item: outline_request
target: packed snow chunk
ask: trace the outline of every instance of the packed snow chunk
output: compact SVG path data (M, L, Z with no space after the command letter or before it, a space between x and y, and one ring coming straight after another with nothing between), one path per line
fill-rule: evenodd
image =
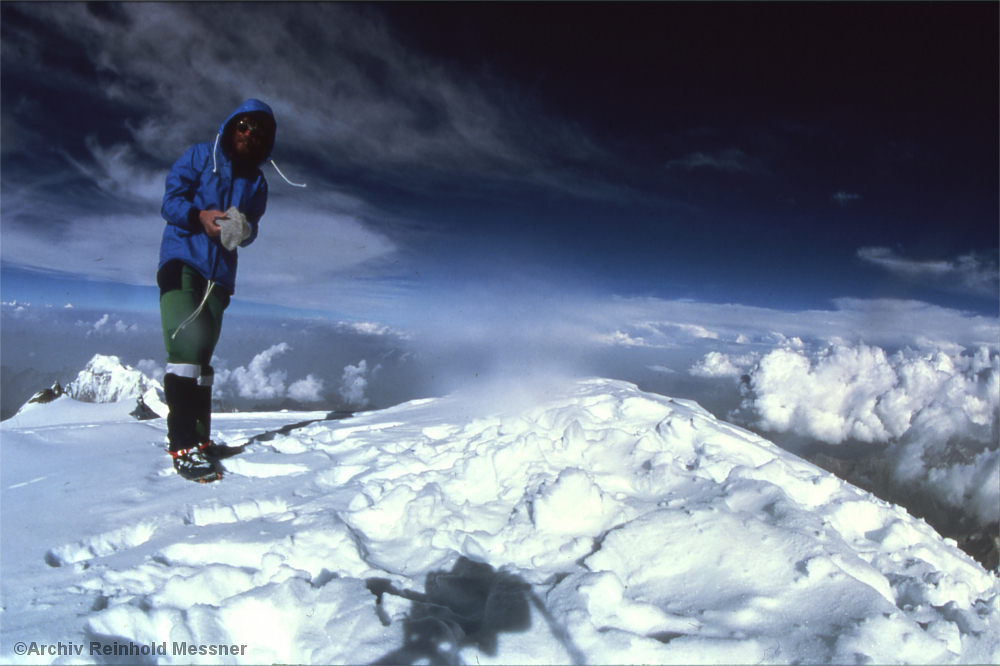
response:
M582 469L568 468L560 473L554 483L543 485L538 497L533 501L533 522L537 530L553 534L590 534L595 536L625 518L619 503L604 493Z
M272 542L237 541L226 538L217 537L206 543L193 543L185 540L170 544L159 551L155 558L173 567L203 567L218 563L240 568L253 569L260 568L263 557L275 547Z
M270 463L253 462L237 458L232 458L225 461L224 465L227 472L253 478L268 478L300 475L309 472L310 468L302 464L278 462Z
M49 551L46 558L50 565L57 566L84 561L94 558L102 557L146 543L156 531L156 521L150 520L127 526L110 532L87 538L76 543L55 548Z
M364 534L367 539L378 541L383 541L400 537L402 532L408 528L405 519L407 510L415 510L418 493L408 486L401 485L396 487L372 505L359 508L351 513L351 523Z
M956 654L948 648L956 644L953 638L948 637L943 640L922 629L916 622L908 621L898 613L888 613L867 618L845 632L837 640L832 661L836 663L859 663L859 660L869 663L893 663L916 664L947 663L956 661Z
M267 443L268 447L279 453L286 454L295 454L302 453L310 449L308 446L298 438L285 436L278 436Z
M165 606L186 609L197 604L207 604L217 606L224 600L255 587L253 575L237 567L220 564L215 564L198 569L191 576L173 575L167 579L161 590L149 597L149 601L155 606Z
M422 429L422 434L429 439L434 440L442 440L447 438L455 432L455 428L453 426L441 425L436 426L429 426Z
M227 600L217 611L218 635L204 637L218 642L249 645L245 663L337 664L342 663L372 663L402 642L401 626L384 627L376 611L375 597L366 587L364 581L353 579L335 579L317 588L302 580L292 580L285 584L272 584Z
M200 526L224 523L235 523L265 517L278 517L282 519L291 518L295 516L287 512L287 504L282 498L276 498L272 500L251 500L229 504L214 502L191 507L187 519L189 523Z
M759 641L747 637L725 638L704 634L703 624L697 617L678 615L663 610L657 605L629 599L626 586L611 572L573 574L560 582L546 596L545 605L554 616L560 618L565 628L562 640L568 656L548 663L667 664L736 664L774 661L773 649L768 660L766 651ZM521 663L541 662L536 659L528 659Z
M804 461L797 461L777 458L761 466L752 468L740 467L731 471L730 478L744 478L764 481L784 490L785 493L802 507L810 509L827 504L841 489L842 482L835 477Z
M790 587L802 576L795 567L797 552L780 531L750 517L743 517L710 506L686 511L659 511L650 513L608 533L598 551L583 561L589 570L615 572L637 600L660 604L667 610L687 610L693 607L738 607L744 601L760 595L773 596ZM759 558L766 551L767 558Z
M662 636L666 634L683 635L697 635L702 627L702 623L694 618L669 613L653 604L635 601L626 596L626 588L618 576L611 572L604 571L596 573L576 574L576 590L585 598L591 621L596 628L612 627L624 631L650 636Z
M358 508L345 514L343 519L366 541L367 547L366 562L392 573L411 574L427 571L439 566L453 556L452 533L461 530L464 524L459 508L448 503L438 484L430 483L417 491L405 485L399 485L369 507Z
M173 642L194 645L231 645L244 646L238 658L225 660L237 663L291 663L314 664L369 663L390 652L402 639L400 627L384 627L377 616L374 597L360 580L333 580L318 589L301 580L291 580L285 583L263 586L223 599L219 605L193 605L184 612L169 606L155 606L147 611L137 606L117 606L95 614L88 620L88 629L92 636L115 636L118 642L142 644L168 642L168 655L173 655ZM219 663L219 657L192 654L168 660L172 663Z
M364 561L365 551L355 535L342 523L324 515L312 517L309 521L297 520L292 526L295 532L282 541L275 543L262 560L261 575L275 573L283 566L307 572L311 581L317 585L324 580L338 577L362 579L385 575L386 571L373 567Z

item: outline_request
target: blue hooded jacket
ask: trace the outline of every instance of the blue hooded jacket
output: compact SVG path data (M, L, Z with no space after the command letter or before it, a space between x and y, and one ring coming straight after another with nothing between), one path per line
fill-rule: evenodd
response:
M225 249L218 238L208 238L198 219L198 210L225 210L234 205L243 213L251 227L251 235L239 245L244 248L256 239L260 220L266 209L268 184L259 166L269 158L274 144L274 131L266 138L259 164L241 168L236 175L227 143L232 134L229 125L238 117L246 113L264 112L274 121L273 111L265 102L250 98L233 112L221 125L214 144L208 143L194 145L174 164L167 178L161 213L167 223L162 237L158 270L170 260L181 260L194 268L205 278L234 293L239 251Z

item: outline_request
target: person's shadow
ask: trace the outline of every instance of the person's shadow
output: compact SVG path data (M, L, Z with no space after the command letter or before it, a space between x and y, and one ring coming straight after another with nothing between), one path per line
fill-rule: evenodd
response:
M499 634L505 632L517 633L527 631L532 625L531 606L534 596L530 585L521 578L504 571L496 571L489 565L461 557L450 572L439 571L428 573L424 593L396 589L386 578L367 579L367 587L376 596L381 619L387 626L390 621L382 606L383 595L391 594L411 600L412 608L404 623L404 645L387 654L372 664L461 664L459 650L472 644L485 654L493 656L497 653Z

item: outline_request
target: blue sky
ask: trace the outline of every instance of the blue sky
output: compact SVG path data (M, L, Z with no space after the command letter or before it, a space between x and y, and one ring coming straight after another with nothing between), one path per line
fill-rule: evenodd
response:
M220 121L248 96L266 100L278 116L275 162L306 189L290 188L267 166L272 195L258 241L242 253L233 315L263 313L385 326L444 348L533 348L533 359L601 345L665 349L695 340L862 339L891 347L929 342L997 348L998 234L998 5L994 3L595 3L404 3L370 4L276 3L4 3L0 6L2 145L0 177L0 269L3 301L153 312L163 179L172 162L192 143L212 140Z

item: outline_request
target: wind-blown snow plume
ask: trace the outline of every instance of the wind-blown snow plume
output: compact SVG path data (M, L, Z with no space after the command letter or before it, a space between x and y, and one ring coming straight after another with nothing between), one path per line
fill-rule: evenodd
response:
M343 384L339 391L340 394L349 405L357 407L366 407L369 401L365 394L368 382L367 376L368 370L366 360L362 359L357 366L353 366L349 365L344 368L343 380Z
M790 432L835 445L849 441L891 444L896 481L920 485L946 504L971 512L983 524L1000 518L1000 461L997 454L998 420L1000 416L1000 356L984 347L972 353L920 353L907 349L889 356L883 349L862 344L853 347L838 344L812 356L803 350L775 349L754 363L753 356L735 357L716 353L707 355L690 373L703 376L736 376L745 371L744 390L745 399L733 417L763 431Z

